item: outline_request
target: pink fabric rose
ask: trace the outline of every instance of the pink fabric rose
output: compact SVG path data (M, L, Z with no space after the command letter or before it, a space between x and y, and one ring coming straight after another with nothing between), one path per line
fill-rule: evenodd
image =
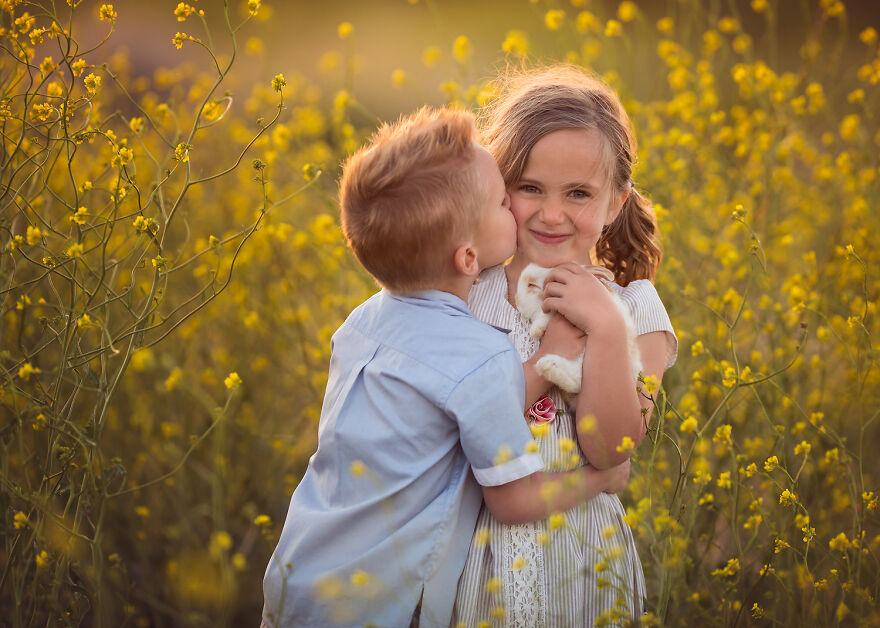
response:
M529 410L528 414L534 419L534 423L540 425L552 422L556 417L556 408L554 402L550 397L546 395L536 401Z

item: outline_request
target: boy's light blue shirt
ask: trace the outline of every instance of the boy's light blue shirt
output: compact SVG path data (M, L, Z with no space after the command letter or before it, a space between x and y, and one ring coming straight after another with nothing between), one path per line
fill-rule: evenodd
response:
M462 300L447 292L428 291L402 296L382 291L354 310L333 336L329 377L319 427L319 445L292 499L281 537L265 573L263 622L271 626L379 625L390 628L407 627L417 603L422 599L421 626L448 626L458 578L463 567L481 502L480 484L492 486L510 482L544 468L539 453L525 453L532 436L523 418L524 378L520 359L504 333L476 319Z

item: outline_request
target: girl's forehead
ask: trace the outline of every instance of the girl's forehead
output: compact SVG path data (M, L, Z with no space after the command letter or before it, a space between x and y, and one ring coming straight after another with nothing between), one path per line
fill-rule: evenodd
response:
M521 178L538 177L549 177L555 180L572 179L571 183L590 183L599 187L608 181L614 159L608 142L598 130L578 128L553 131L541 137L530 150Z

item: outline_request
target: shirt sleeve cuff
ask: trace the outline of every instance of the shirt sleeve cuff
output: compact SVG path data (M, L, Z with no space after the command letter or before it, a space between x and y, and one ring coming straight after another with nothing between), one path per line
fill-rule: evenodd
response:
M475 477L478 483L483 486L496 486L508 483L544 469L544 462L539 453L528 453L519 457L494 466L482 469L472 468Z

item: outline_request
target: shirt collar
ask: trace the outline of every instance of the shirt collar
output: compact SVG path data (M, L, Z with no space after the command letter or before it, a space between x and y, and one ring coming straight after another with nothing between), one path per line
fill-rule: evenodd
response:
M464 301L457 296L448 292L437 290L428 290L408 292L404 294L393 293L383 290L384 293L390 298L422 307L427 307L440 310L450 308L456 312L464 315L473 316L473 314Z

